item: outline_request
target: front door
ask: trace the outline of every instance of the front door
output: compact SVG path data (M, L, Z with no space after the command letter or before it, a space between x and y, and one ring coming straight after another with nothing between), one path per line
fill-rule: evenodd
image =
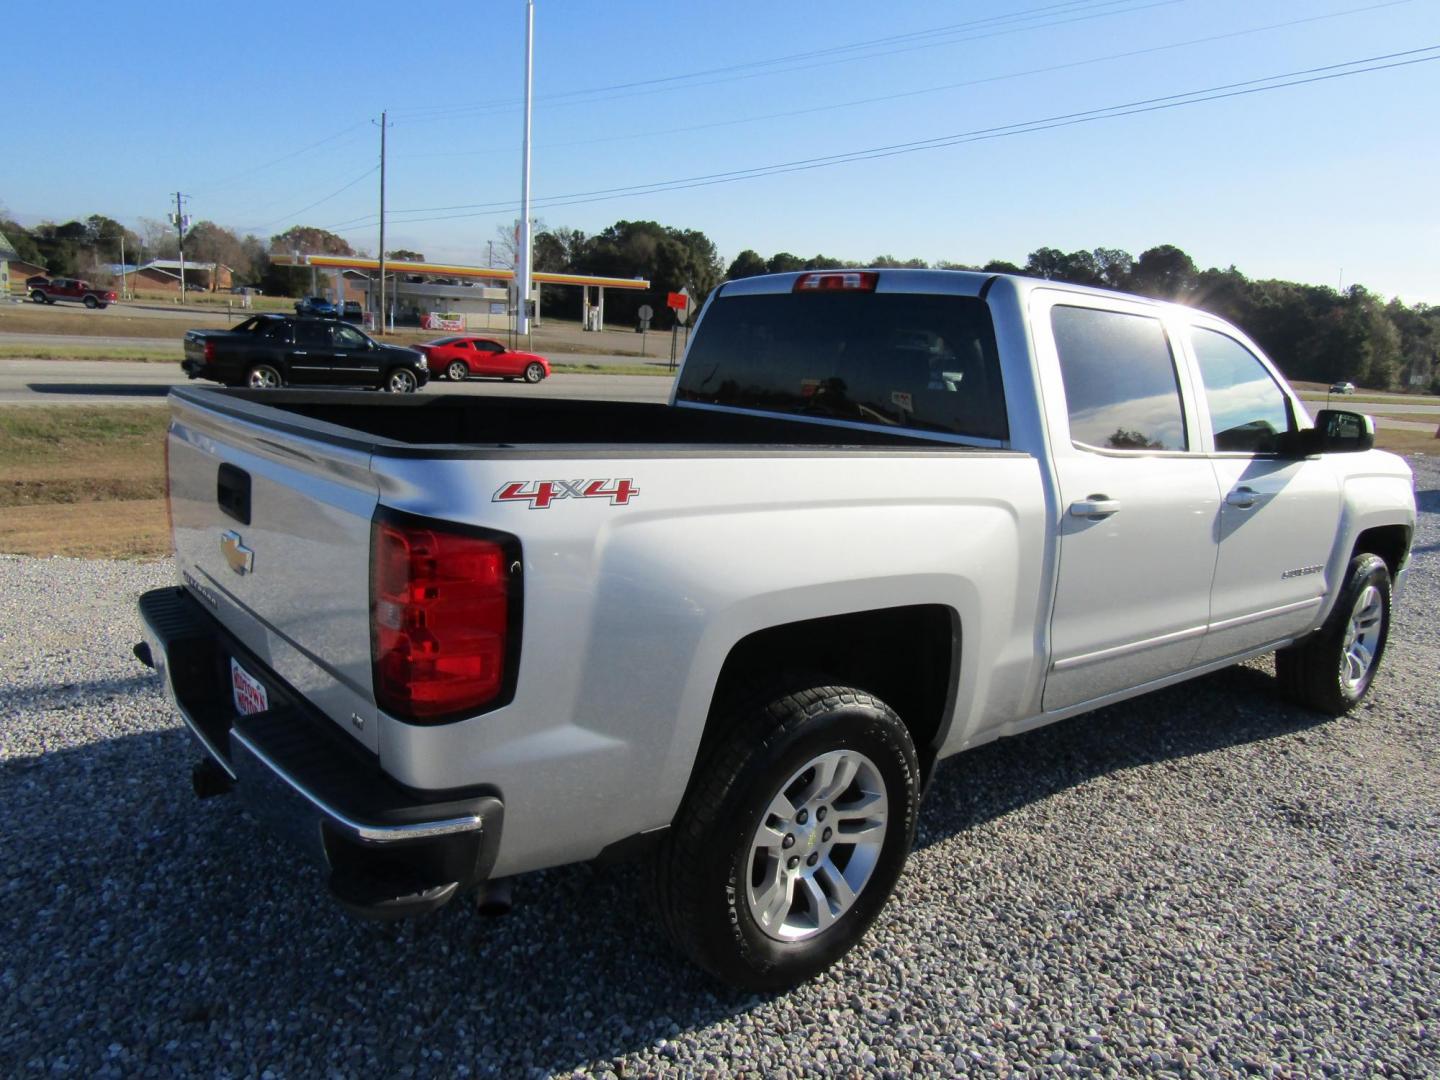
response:
M1212 594L1211 627L1197 659L1214 660L1256 649L1307 629L1313 623L1328 588L1324 573L1339 526L1341 495L1335 474L1323 460L1284 460L1275 455L1277 434L1295 429L1298 404L1289 398L1261 359L1226 327L1192 324L1189 341L1204 385L1205 407L1214 448L1212 462L1222 499L1219 527L1219 551Z
M330 382L339 385L375 386L379 382L379 352L367 337L351 326L343 323L328 324L332 339L332 366Z
M1063 401L1046 399L1059 492L1059 570L1051 627L1051 665L1044 692L1043 709L1055 711L1137 687L1186 669L1193 663L1207 624L1216 550L1214 530L1220 499L1213 467L1194 439L1195 413L1171 343L1172 328L1154 307L1077 294L1036 292L1031 320L1042 370L1042 385L1064 387Z

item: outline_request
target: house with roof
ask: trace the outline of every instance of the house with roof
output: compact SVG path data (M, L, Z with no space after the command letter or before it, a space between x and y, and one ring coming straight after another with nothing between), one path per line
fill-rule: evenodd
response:
M138 289L179 292L181 287L181 261L177 259L155 259L125 271L123 275L126 287L132 292ZM208 291L228 291L233 285L233 270L224 264L212 262L198 262L186 259L183 265L186 288L194 289L197 285Z
M4 235L0 233L0 298L10 293L22 297L26 291L26 280L31 277L48 274L47 268L42 264L37 264L21 258L11 242Z
M0 232L0 296L8 296L10 291L10 262L19 262L18 254L8 239ZM23 286L23 277L21 281Z

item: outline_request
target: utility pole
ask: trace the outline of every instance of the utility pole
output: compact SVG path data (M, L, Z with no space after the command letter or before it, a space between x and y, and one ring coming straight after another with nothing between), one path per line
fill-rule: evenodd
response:
M378 330L381 335L385 334L386 324L385 253L385 193L387 109L382 114L379 126L381 138L380 145L379 222L379 251L378 255L379 287Z
M119 237L120 241L121 291L121 299L128 299L128 294L126 273L125 240L123 225L122 230Z
M180 269L180 300L182 304L186 302L184 238L188 223L188 218L184 215L183 200L189 197L178 191L175 194L176 209L172 219L177 229Z
M494 267L493 258L493 239L487 242L487 267L492 268Z
M526 0L526 43L524 101L524 124L522 158L522 189L520 249L518 253L517 280L519 290L516 335L529 335L529 317L528 304L531 288L532 256L532 229L530 217L530 145L532 110L534 0Z

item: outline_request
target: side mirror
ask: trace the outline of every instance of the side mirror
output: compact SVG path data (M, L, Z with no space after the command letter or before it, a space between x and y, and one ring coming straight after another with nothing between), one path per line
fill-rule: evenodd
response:
M1344 453L1365 451L1373 448L1375 441L1375 425L1372 417L1352 411L1333 409L1326 409L1318 411L1315 422L1315 430L1319 453Z
M1280 434L1277 441L1277 452L1280 457L1298 459L1324 453L1342 453L1361 452L1373 448L1375 436L1373 417L1345 410L1323 409L1317 413L1314 427Z

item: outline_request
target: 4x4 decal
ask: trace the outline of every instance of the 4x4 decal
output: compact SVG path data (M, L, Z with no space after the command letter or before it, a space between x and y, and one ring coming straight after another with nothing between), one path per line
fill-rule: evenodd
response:
M492 502L527 502L530 509L546 509L556 500L571 499L605 498L613 505L624 505L640 494L632 479L527 481L513 481L505 483L492 497Z

